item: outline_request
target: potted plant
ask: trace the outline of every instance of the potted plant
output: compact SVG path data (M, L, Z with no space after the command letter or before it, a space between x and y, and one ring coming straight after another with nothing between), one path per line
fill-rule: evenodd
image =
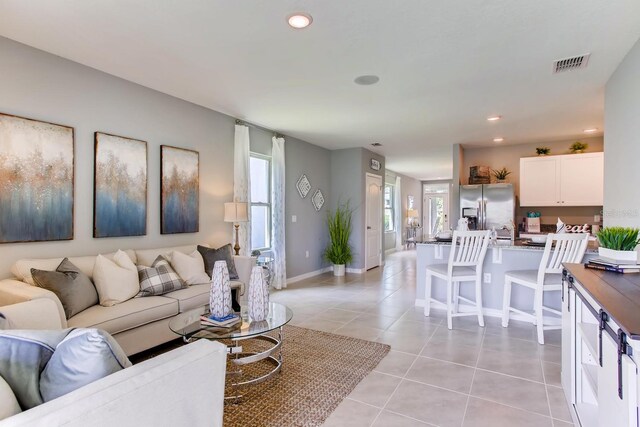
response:
M600 246L598 250L600 256L608 258L613 260L633 263L637 263L638 259L636 248L640 241L638 237L639 229L635 228L617 227L605 227L598 232L597 236Z
M575 154L582 153L588 148L588 144L587 143L583 143L579 141L575 141L570 147L570 149L571 153Z
M551 149L548 147L537 147L536 150L537 155L542 156L548 155L550 153Z
M350 207L348 202L345 204L339 204L334 212L328 211L327 221L330 241L324 252L324 258L333 264L333 268L334 276L344 276L345 272L345 265L351 262L353 257L352 250L349 241L352 230L352 215L353 211Z
M512 173L505 168L507 167L503 167L503 168L496 170L492 170L492 173L496 179L499 183L505 182L507 176L511 174Z

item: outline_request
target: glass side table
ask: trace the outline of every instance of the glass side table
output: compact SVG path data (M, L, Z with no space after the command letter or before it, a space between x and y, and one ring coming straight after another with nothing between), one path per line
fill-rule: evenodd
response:
M264 277L270 287L271 285L273 276L272 271L273 273L273 268L274 258L271 256L266 256L260 255L256 261L256 265L261 266L263 269Z

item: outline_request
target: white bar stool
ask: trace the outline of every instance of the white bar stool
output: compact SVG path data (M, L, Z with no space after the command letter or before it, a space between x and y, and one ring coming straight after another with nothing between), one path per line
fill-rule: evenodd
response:
M543 325L543 310L545 310L561 316L561 312L543 305L544 293L552 291L562 291L562 263L580 263L586 250L589 234L579 233L581 234L548 234L541 262L538 270L529 270L509 271L505 272L505 280L503 300L503 312L502 327L508 327L510 312L512 311L531 318L533 324L537 326L537 336L539 344L544 344L544 330L562 329L560 325ZM533 313L524 312L511 306L511 294L512 284L521 285L533 289Z
M481 281L483 264L490 238L490 231L454 231L452 238L451 250L447 264L436 264L428 266L426 270L425 302L424 315L429 316L432 302L446 306L448 329L452 329L452 318L462 316L477 315L480 326L484 326L484 322L482 310L482 302ZM433 276L443 279L447 282L447 299L444 303L431 297L432 281ZM475 302L459 295L460 282L475 281ZM475 306L475 312L459 313L459 303L460 299Z

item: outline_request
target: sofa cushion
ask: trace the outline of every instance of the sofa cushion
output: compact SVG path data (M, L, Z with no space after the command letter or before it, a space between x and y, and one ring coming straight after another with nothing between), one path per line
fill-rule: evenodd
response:
M159 256L150 267L142 266L137 266L140 285L140 290L136 297L144 297L157 295L161 295L178 290L186 288L188 286L171 267L168 261L163 256Z
M35 284L31 275L31 269L47 270L51 271L56 269L59 264L63 261L63 257L46 259L22 259L15 262L11 269L12 274L18 279L32 285ZM93 273L96 255L90 256L68 257L69 261L79 268L86 275L93 279ZM123 251L127 254L133 263L137 263L136 254L132 249ZM101 254L108 259L113 260L116 252L104 254Z
M31 271L34 282L37 286L47 289L56 294L64 309L67 319L91 306L98 304L98 295L93 284L87 275L83 273L73 264L66 257L60 264L55 271L49 271L33 269Z
M4 314L0 312L0 330L11 329L12 329L12 325L9 319L8 320ZM1 310L1 306L0 308Z
M128 330L159 320L167 318L178 314L178 304L177 300L160 296L154 296L143 298L134 298L110 307L106 307L99 305L93 306L73 317L68 320L69 327L74 327L97 328L102 329L113 335Z
M196 250L196 244L192 245L188 245L172 247L157 248L153 249L136 250L137 264L142 265L151 265L158 256L163 256L170 260L170 256L171 252L176 251L187 254L189 254Z
M82 329L73 330L57 345L55 351L43 371L40 378L40 392L44 401L47 402L130 366L131 363L117 342L107 332L97 329Z
M4 419L17 414L21 412L21 409L17 400L11 388L5 380L0 375L0 420Z
M126 255L123 251L118 251L112 261L101 255L97 256L94 269L94 282L100 301L100 305L107 307L121 303L133 297L139 292L140 288L137 268Z
M204 261L201 254L196 250L195 250L188 255L178 251L171 252L169 260L173 268L188 285L201 284L210 283L210 279L205 270Z
M0 333L0 375L9 385L23 410L29 409L43 403L40 391L39 383L40 375L52 356L57 345L68 334L69 330L44 331L40 330L5 330Z
M205 266L205 270L209 277L212 277L214 266L217 261L225 261L227 265L230 280L238 280L239 278L235 265L231 244L227 244L217 249L205 247L200 245L198 245L197 249L201 254L203 258Z
M179 305L179 310L181 313L198 307L208 306L209 302L210 288L210 283L205 284L193 285L187 288L162 295L165 297L177 300ZM237 289L240 295L244 292L244 283L237 281L230 281L230 285L231 289Z

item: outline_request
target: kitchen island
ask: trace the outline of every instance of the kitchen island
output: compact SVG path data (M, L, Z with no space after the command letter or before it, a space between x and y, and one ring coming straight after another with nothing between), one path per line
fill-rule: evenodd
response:
M517 239L513 242L508 240L489 245L483 266L483 281L482 288L483 306L485 315L501 317L502 312L504 277L505 272L512 270L537 270L541 262L544 246L529 246L522 240ZM425 273L427 265L447 263L451 246L450 242L432 241L417 244L417 279L416 306L424 306L425 300L425 286L426 278ZM512 306L527 312L532 311L533 301L533 291L520 286L514 286L512 291L511 300ZM444 302L446 298L446 282L434 276L432 284L432 297ZM559 310L561 306L561 297L560 292L552 292L545 295L544 305ZM461 296L474 300L473 282L463 282L460 287ZM597 251L591 242L582 262L597 257ZM519 319L518 313L512 313L510 318ZM432 310L440 307L432 305Z

